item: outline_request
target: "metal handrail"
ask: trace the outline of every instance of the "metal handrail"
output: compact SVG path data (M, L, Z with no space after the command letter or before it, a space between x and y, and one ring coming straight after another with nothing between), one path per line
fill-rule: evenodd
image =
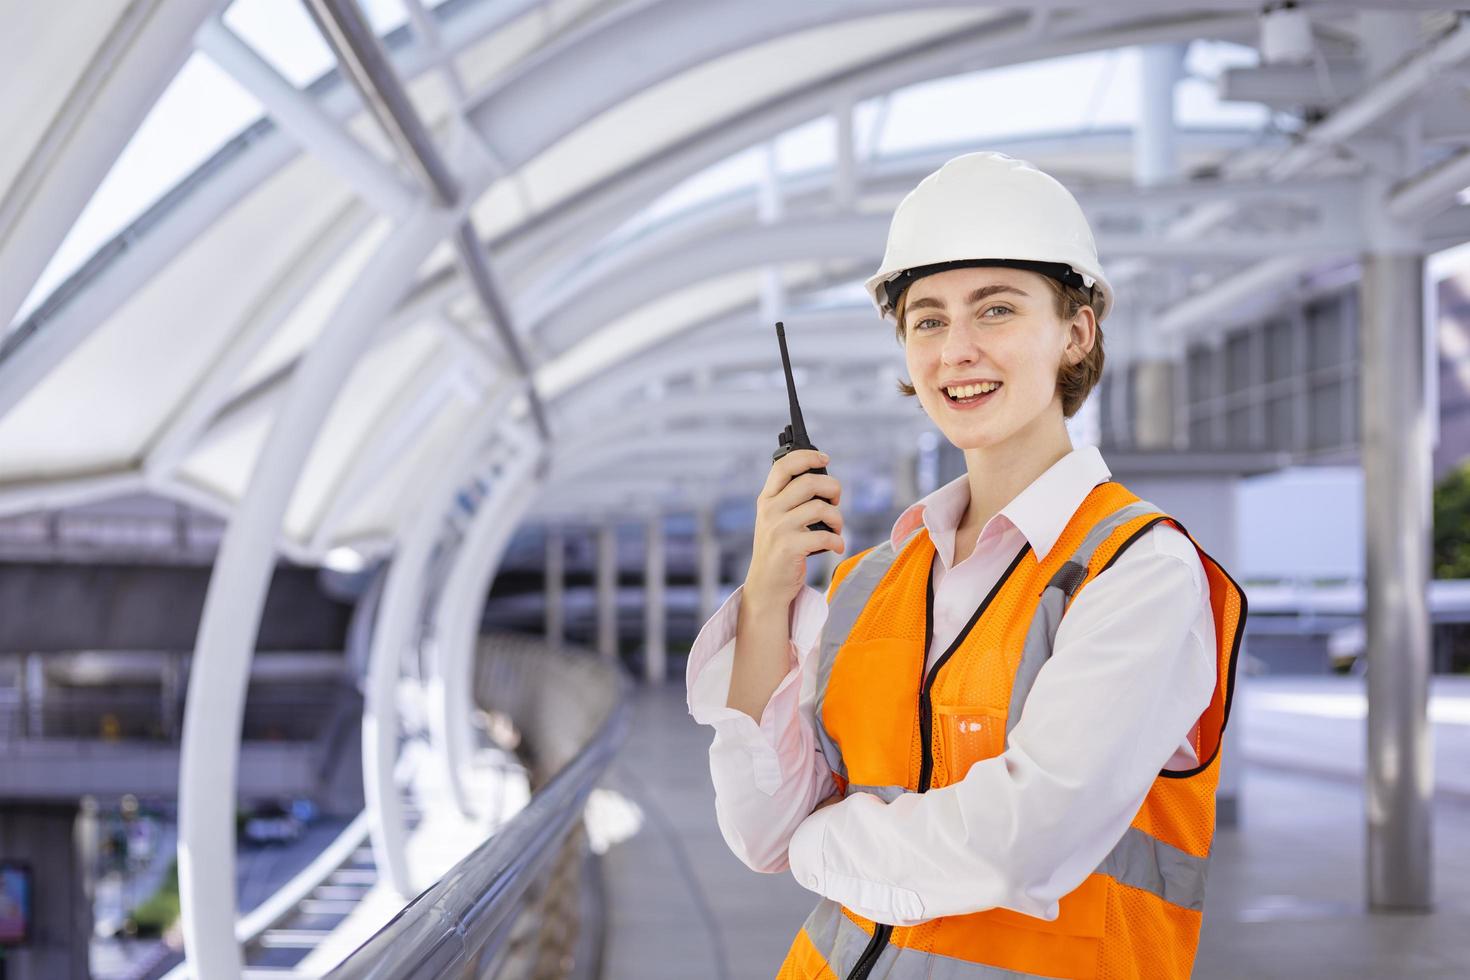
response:
M535 793L529 803L507 824L420 895L328 975L333 980L417 980L470 974L484 975L510 937L524 897L562 851L561 847L580 818L587 798L610 763L626 733L629 722L628 679L618 673L616 696L606 717L588 742Z

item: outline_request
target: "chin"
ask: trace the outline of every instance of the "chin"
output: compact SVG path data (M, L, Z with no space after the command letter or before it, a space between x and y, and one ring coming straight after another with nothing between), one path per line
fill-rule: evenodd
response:
M958 450L986 449L997 445L1005 441L1005 436L989 432L968 432L962 431L952 432L940 429L948 439Z

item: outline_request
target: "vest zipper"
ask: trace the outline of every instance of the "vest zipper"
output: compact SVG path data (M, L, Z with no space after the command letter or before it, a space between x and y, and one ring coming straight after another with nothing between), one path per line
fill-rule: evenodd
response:
M960 632L926 675L924 671L933 637L933 575L932 562L935 557L931 551L931 564L926 584L926 611L924 643L920 653L921 683L919 702L919 719L922 755L917 792L927 792L932 776L932 712L931 689L938 672L958 649L1030 548L1029 542L1024 545ZM847 980L866 980L883 950L891 939L893 925L878 924L870 941L848 975Z
M876 926L872 939L856 962L853 969L848 976L848 980L865 980L869 975L882 951L887 945L893 929L892 925L880 924Z

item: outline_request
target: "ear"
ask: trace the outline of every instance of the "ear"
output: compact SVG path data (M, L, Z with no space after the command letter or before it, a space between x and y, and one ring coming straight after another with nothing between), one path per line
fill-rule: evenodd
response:
M1095 312L1090 306L1082 305L1068 326L1068 344L1064 355L1069 365L1080 363L1092 349L1096 341L1097 324Z

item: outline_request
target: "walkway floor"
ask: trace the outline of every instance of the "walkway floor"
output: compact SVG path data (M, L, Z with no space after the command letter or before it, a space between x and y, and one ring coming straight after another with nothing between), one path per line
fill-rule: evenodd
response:
M1251 677L1243 686L1240 716L1248 762L1241 796L1242 826L1218 833L1195 977L1199 980L1288 977L1357 980L1470 977L1470 778L1470 683L1437 683L1432 708L1441 781L1434 832L1436 911L1425 916L1366 912L1361 681L1336 677L1283 681ZM760 876L731 856L715 824L706 755L711 733L686 715L680 671L668 685L638 690L633 731L605 786L626 796L643 811L639 832L611 848L603 860L610 916L604 980L683 978L770 979L815 898L786 874Z

